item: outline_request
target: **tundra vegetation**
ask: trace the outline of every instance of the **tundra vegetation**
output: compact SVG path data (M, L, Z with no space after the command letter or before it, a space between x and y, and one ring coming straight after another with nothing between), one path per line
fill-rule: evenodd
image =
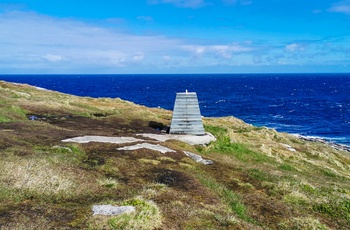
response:
M218 139L206 146L194 146L178 141L170 140L160 144L176 151L163 154L152 150L142 149L127 151L115 149L131 144L116 144L92 142L83 144L60 142L65 138L87 135L95 135L139 138L138 133L161 133L149 126L149 121L170 125L171 112L163 109L149 108L119 99L78 97L28 86L0 81L0 229L189 229L350 229L350 153L335 149L326 144L301 140L294 136L263 127L254 127L234 117L204 118L205 129ZM91 207L98 204L124 205L135 206L136 212L115 216L93 215ZM203 165L188 158L182 151L193 152L213 161L214 165Z

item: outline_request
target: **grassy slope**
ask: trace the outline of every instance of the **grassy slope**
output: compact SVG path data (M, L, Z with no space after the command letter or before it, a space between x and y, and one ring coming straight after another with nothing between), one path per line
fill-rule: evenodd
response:
M63 138L84 135L131 136L141 132L158 132L148 127L149 120L169 125L172 113L165 110L148 108L118 99L102 98L98 99L77 97L50 91L41 90L25 85L15 85L0 81L0 229L46 229L50 228L69 229L101 229L105 228L142 229L350 229L350 153L335 150L324 144L302 141L293 136L268 129L251 126L233 117L204 119L205 128L219 139L205 147L188 145L178 141L167 141L164 145L173 149L177 153L163 154L149 150L117 151L116 148L123 145L92 143L80 145L60 142ZM92 216L91 208L92 204L134 205L138 211L134 214L115 217ZM183 150L194 152L214 161L215 165L207 166L196 163L185 156ZM27 115L35 115L41 120L29 121Z

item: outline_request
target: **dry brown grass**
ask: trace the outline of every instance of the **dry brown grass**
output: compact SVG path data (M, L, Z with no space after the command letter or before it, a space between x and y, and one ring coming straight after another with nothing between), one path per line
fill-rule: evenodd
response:
M234 117L216 118L204 118L204 125L220 136L219 140L205 147L193 146L177 141L170 141L161 144L177 151L164 155L150 150L120 151L116 150L121 145L93 143L72 146L59 141L63 139L81 135L134 136L138 132L157 132L147 125L150 120L170 125L171 112L160 109L151 109L118 99L100 98L82 98L50 91L39 90L25 85L15 85L0 81L0 118L7 122L0 122L0 229L37 229L54 228L107 229L122 225L126 228L193 229L344 229L350 228L348 204L350 197L350 153L336 150L325 144L307 142L285 133L279 133L272 129L253 127ZM128 204L139 206L136 214L119 217L92 216L91 205L105 203L119 205ZM206 166L193 161L183 154L184 150L196 153L214 161L214 165ZM45 116L42 121L28 121L27 114Z
M0 173L0 181L2 186L21 194L25 197L31 197L31 196L44 198L47 200L54 200L74 198L78 197L87 192L92 190L98 186L89 187L94 183L91 177L89 178L87 174L82 171L60 165L51 161L47 158L30 157L26 158L20 157L11 157L11 159L1 159L0 164L2 169ZM81 183L82 180L86 180L84 184Z

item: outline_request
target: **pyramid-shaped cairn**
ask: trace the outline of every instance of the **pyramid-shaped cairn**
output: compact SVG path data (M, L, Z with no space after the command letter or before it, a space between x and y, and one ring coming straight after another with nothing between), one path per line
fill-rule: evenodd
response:
M187 92L187 89L185 93L177 93L174 107L172 120L170 130L170 134L182 134L201 135L205 135L204 127L203 126L202 119L198 102L197 94L194 92Z

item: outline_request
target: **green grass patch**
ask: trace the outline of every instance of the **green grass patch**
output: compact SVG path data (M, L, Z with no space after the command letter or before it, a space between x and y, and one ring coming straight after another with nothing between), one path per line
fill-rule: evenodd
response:
M227 136L222 136L216 141L211 143L206 151L210 152L214 152L228 154L234 156L239 160L245 162L267 162L270 160L269 159L266 155L258 153L249 149L245 144L232 142L230 138Z
M230 190L226 187L217 182L213 179L207 176L197 175L197 177L201 183L212 191L219 195L223 201L227 204L230 210L234 213L241 219L250 222L254 222L252 218L250 217L249 217L247 209L244 204L243 204L239 195Z
M303 191L308 193L311 194L315 193L316 189L311 186L307 184L301 184L301 186L300 186Z
M268 181L269 179L269 174L268 174L265 172L261 170L257 169L249 169L248 172L248 174L250 177L259 181Z
M218 138L226 134L227 134L228 130L226 128L215 126L209 125L205 125L204 127L206 132L210 132L212 134L217 138Z
M109 219L108 224L110 228L115 229L154 229L159 228L162 222L162 218L161 213L159 209L156 204L152 201L145 200L140 197L139 197L123 202L123 206L134 206L137 212L129 214L123 214Z
M337 177L337 175L331 171L327 169L322 169L320 170L322 174L328 177L332 177L333 178Z
M218 139L212 143L206 148L202 147L198 147L195 149L199 152L204 153L214 152L227 154L235 156L239 160L245 162L268 162L270 159L266 155L258 153L249 149L245 144L240 143L232 142L230 138L227 134L227 129L221 127L215 126L205 126L206 131L210 132Z
M340 218L349 221L350 219L350 200L342 200L344 201L333 202L335 201L330 201L326 203L317 204L313 206L313 209L314 211L322 213L334 218Z
M286 163L282 164L278 167L278 168L285 171L296 171L296 169L292 166Z
M9 122L13 121L22 120L26 119L26 111L18 106L13 105L11 106L0 107L0 122Z

